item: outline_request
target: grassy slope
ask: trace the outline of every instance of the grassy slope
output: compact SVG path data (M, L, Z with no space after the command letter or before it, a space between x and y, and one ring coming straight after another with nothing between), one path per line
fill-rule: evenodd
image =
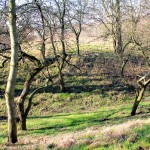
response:
M28 131L24 132L20 131L18 132L19 138L19 143L14 146L4 146L4 144L7 140L6 136L7 134L7 130L6 121L0 121L0 144L5 148L17 148L19 149L23 147L26 149L39 149L55 147L61 147L60 149L125 149L140 149L140 145L143 149L150 148L149 140L150 132L150 125L141 122L142 126L138 124L131 129L130 128L126 131L122 132L121 137L112 136L111 140L108 138L102 139L106 136L101 135L102 128L109 126L115 129L114 125L121 125L130 121L136 122L137 119L142 119L142 122L147 121L150 115L148 97L149 93L147 91L144 101L140 105L138 112L139 114L135 117L130 116L131 107L134 100L134 94L121 82L119 78L116 79L118 66L115 59L112 59L113 54L100 51L100 53L87 53L83 60L80 60L77 65L79 65L86 72L82 73L78 73L71 68L71 71L65 70L65 80L68 92L69 93L60 93L59 90L53 89L50 88L36 95L33 100L33 108L27 121ZM0 101L0 116L6 116L5 107L5 103L2 98ZM17 87L18 92L22 87L23 84L19 79ZM94 128L94 134L90 135L85 134L92 128ZM71 135L76 142L69 143ZM68 135L69 133L69 139L65 140ZM0 88L5 89L5 85ZM55 138L57 142L51 140ZM71 60L74 62L78 61L78 60ZM79 137L73 134L81 135ZM105 134L110 136L111 130L109 134ZM86 46L81 48L86 49ZM128 68L132 70L134 68ZM124 126L118 126L122 128Z
M147 107L150 103L148 102L142 102L140 108L142 112L135 117L131 117L129 114L131 109L131 105L127 104L109 107L104 107L98 110L93 112L75 113L68 114L68 113L49 116L38 117L38 116L29 117L28 122L27 120L28 131L24 132L19 130L19 145L16 145L16 149L17 148L24 146L25 148L38 147L41 149L42 146L48 147L47 146L51 147L53 143L51 139L45 143L43 142L37 143L43 139L51 138L62 136L60 140L57 145L67 137L69 133L72 135L76 132L80 135L85 129L85 134L88 128L93 127L98 128L98 132L96 134L83 136L84 137L77 137L76 140L78 144L67 145L67 148L74 149L86 149L90 148L91 149L103 147L105 149L116 149L120 144L120 150L122 146L122 148L127 149L136 149L141 146L144 148L150 148L150 143L149 139L150 133L150 128L149 124L144 124L140 127L137 123L137 127L132 128L132 133L128 131L121 133L121 138L120 136L116 138L112 136L111 140L107 138L98 144L96 143L98 138L94 137L98 134L100 135L101 128L104 127L126 123L129 121L133 121L139 119L148 120L150 115L148 112ZM3 145L6 141L6 132L7 128L6 126L6 122L2 122L0 127L2 132L0 132L0 143ZM60 148L66 148L66 145L64 146ZM91 140L88 144L87 140ZM132 135L135 135L134 140ZM26 144L30 142L30 145Z

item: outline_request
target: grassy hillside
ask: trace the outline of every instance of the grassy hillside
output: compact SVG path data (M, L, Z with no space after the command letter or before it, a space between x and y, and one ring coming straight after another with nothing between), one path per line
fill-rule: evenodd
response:
M50 116L30 116L27 122L28 131L18 131L19 136L19 140L18 144L14 145L9 145L5 146L4 144L6 141L6 132L7 128L6 125L6 121L1 122L1 126L0 141L2 148L13 148L18 149L22 148L27 149L49 149L53 148L58 149L97 149L95 148L102 149L140 149L140 147L144 149L150 149L150 125L149 127L150 119L149 121L150 114L148 108L149 102L142 102L140 109L141 112L135 117L131 117L129 114L131 109L131 104L118 105L109 107L103 107L95 111L75 113L62 113Z
M67 66L64 70L64 75L67 92L65 93L61 93L58 86L58 82L55 77L57 71L55 67L50 68L55 84L53 87L51 85L34 96L32 107L27 123L28 131L18 131L19 141L16 145L4 145L7 141L7 125L6 121L7 117L6 113L5 102L3 98L7 76L7 69L2 70L1 78L0 80L1 84L0 115L0 141L1 149L72 149L80 150L91 149L126 149L133 149L137 150L144 149L150 149L150 130L149 121L150 113L149 108L150 104L149 99L150 97L149 86L135 117L130 117L131 108L135 98L135 92L127 86L120 76L120 66L121 66L119 57L113 54L113 52L105 50L104 51L98 50L98 47L93 47L93 53L86 50L88 46L82 46L82 55L77 59L74 55L71 59L71 63L76 65L80 70L71 66ZM136 74L146 71L146 67L142 70L141 65L143 62L139 55L137 63L135 56L133 56L127 65L128 70L124 72L129 82L135 85L136 81ZM16 95L16 101L22 89L26 72L20 69L17 82ZM43 85L43 77L42 79L43 72L38 76L37 76L31 87L31 91L38 87Z

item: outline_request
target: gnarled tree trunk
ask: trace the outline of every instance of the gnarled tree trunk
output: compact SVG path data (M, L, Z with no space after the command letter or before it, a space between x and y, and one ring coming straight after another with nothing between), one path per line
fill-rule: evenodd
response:
M22 130L27 130L26 125L26 118L25 114L24 103L26 98L29 93L30 87L32 82L34 78L39 72L45 68L43 65L42 67L36 68L27 78L26 82L25 82L23 90L19 98L17 104L18 108L19 122L21 131Z
M141 90L137 92L136 100L135 101L132 108L131 114L133 117L136 113L137 107L138 109L139 104L141 101L144 95L146 88L148 85L149 83L150 85L150 79L146 81L146 77L150 74L148 74L138 80L138 82L137 82L141 89Z
M20 96L18 99L17 104L18 110L19 122L21 131L22 130L27 130L26 124L26 120L31 107L31 100L29 99L28 105L26 109L25 110L24 105L27 95L29 94L30 88L31 85L36 75L42 71L44 69L55 62L57 60L53 59L49 59L51 58L47 59L45 60L47 61L44 61L47 66L40 64L39 63L39 67L36 68L30 73L29 74L24 85L24 87ZM24 54L27 58L28 57L34 61L38 62L37 61L39 60L36 60L36 58L29 55L30 56L28 56ZM35 92L37 92L36 90Z
M136 99L134 103L132 109L131 114L133 117L136 113L137 107L138 109L139 104L141 101L143 97L145 90L145 88L143 87L136 97Z

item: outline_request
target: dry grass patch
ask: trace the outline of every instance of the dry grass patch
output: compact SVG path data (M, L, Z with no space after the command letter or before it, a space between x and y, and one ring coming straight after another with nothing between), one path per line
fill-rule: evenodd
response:
M56 136L52 143L57 146L55 147L65 149L71 147L75 145L80 145L82 144L89 145L89 149L90 148L98 147L104 144L110 144L115 142L116 141L123 141L127 139L129 139L131 142L135 140L136 136L133 129L138 128L150 123L150 119L145 120L137 119L139 120L135 120L122 123L122 124L110 126L100 127L97 126L85 129L86 130L76 132L74 133L65 134Z
M142 125L150 124L150 119L143 120L139 119L138 120L134 120L125 122L121 124L109 126L100 127L98 126L87 128L85 130L81 131L66 133L61 133L55 136L48 136L32 137L30 136L21 138L20 137L19 142L21 144L15 147L9 146L9 149L15 149L13 148L19 149L20 145L25 145L25 149L33 149L37 147L38 145L38 148L46 149L50 148L57 149L67 149L75 146L86 145L87 148L88 146L88 149L92 149L98 147L100 147L107 144L112 144L116 142L117 141L123 141L128 139L128 140L132 142L135 140L136 136L134 129L137 128L144 126ZM8 146L4 147L7 148L8 148Z
M139 119L139 120L134 121L130 121L117 125L116 125L105 127L104 126L101 132L101 134L105 137L106 137L107 140L117 139L121 140L119 139L124 139L127 135L131 134L133 131L132 129L136 127L139 127L148 122L150 123L150 118L149 121L144 121Z

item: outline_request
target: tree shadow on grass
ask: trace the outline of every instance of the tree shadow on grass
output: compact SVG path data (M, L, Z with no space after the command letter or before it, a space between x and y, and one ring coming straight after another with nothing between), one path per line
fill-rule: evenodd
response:
M138 114L135 116L128 115L130 114L126 112L123 112L127 109L120 109L118 110L109 110L112 112L108 112L106 116L105 112L106 114L106 111L97 112L93 113L93 116L85 116L81 117L78 113L77 116L65 115L46 116L47 120L49 118L50 120L48 121L51 121L51 119L55 119L59 120L59 116L60 117L66 122L61 122L61 121L55 124L55 123L51 125L47 125L47 121L42 123L44 127L30 128L28 134L45 134L45 133L49 135L51 134L63 132L82 130L89 127L93 126L97 126L97 125L102 127L103 126L118 124L131 120L136 120L142 118L142 119L146 119L150 117L150 113L148 112L143 112L142 114ZM45 117L37 117L37 119L45 119ZM119 117L118 115L119 113ZM113 116L114 114L114 118ZM31 119L33 119L32 117Z
M114 84L109 83L111 84L103 85L87 85L89 84L83 85L78 85L66 86L66 92L64 93L73 93L77 94L84 93L88 92L92 94L90 95L95 94L106 94L107 96L107 92L112 91L117 92L117 93L125 91L131 92L133 91L129 88L125 86L121 86L116 83ZM57 86L51 87L53 86L48 86L47 88L39 92L40 93L62 93L59 89L59 87Z
M7 117L5 116L0 116L0 121L7 121Z
M103 118L109 118L110 116L116 114L114 113L118 113L118 109L116 112L116 110L112 112L107 114L106 116L105 113L107 112L103 111L99 112L101 113L94 112L96 113L92 113L92 116L88 116L88 114L89 113L84 113L83 112L80 117L79 113L77 114L73 114L73 116L69 114L70 115L57 115L53 116L39 117L35 118L38 119L43 119L47 118L52 119L59 119L60 116L65 122L66 122L68 123L64 123L62 122L61 124L61 120L59 123L45 127L34 129L28 129L31 130L42 130L59 129L66 128L68 130L67 128L73 129L78 128L79 130L81 125L90 126L100 123ZM82 114L85 115L87 115L82 117ZM44 125L44 120L43 123ZM32 117L31 119L33 119ZM82 127L81 128L82 130Z
M85 121L86 120L75 120L71 118L67 118L68 122L72 122L67 125L60 124L62 123L53 126L49 126L41 128L33 129L29 129L29 132L30 130L33 134L37 133L35 134L40 134L42 133L50 135L55 133L56 134L64 132L75 131L82 130L93 126L97 126L97 125L102 127L103 126L108 126L108 125L110 126L115 124L119 124L127 121L135 119L135 120L140 118L138 114L136 117L131 117L129 114L128 116L120 117L111 118L107 117L94 119L96 118L92 119L89 119ZM140 115L141 118L142 116L142 119L146 119L150 117L150 113L148 114L147 114Z

